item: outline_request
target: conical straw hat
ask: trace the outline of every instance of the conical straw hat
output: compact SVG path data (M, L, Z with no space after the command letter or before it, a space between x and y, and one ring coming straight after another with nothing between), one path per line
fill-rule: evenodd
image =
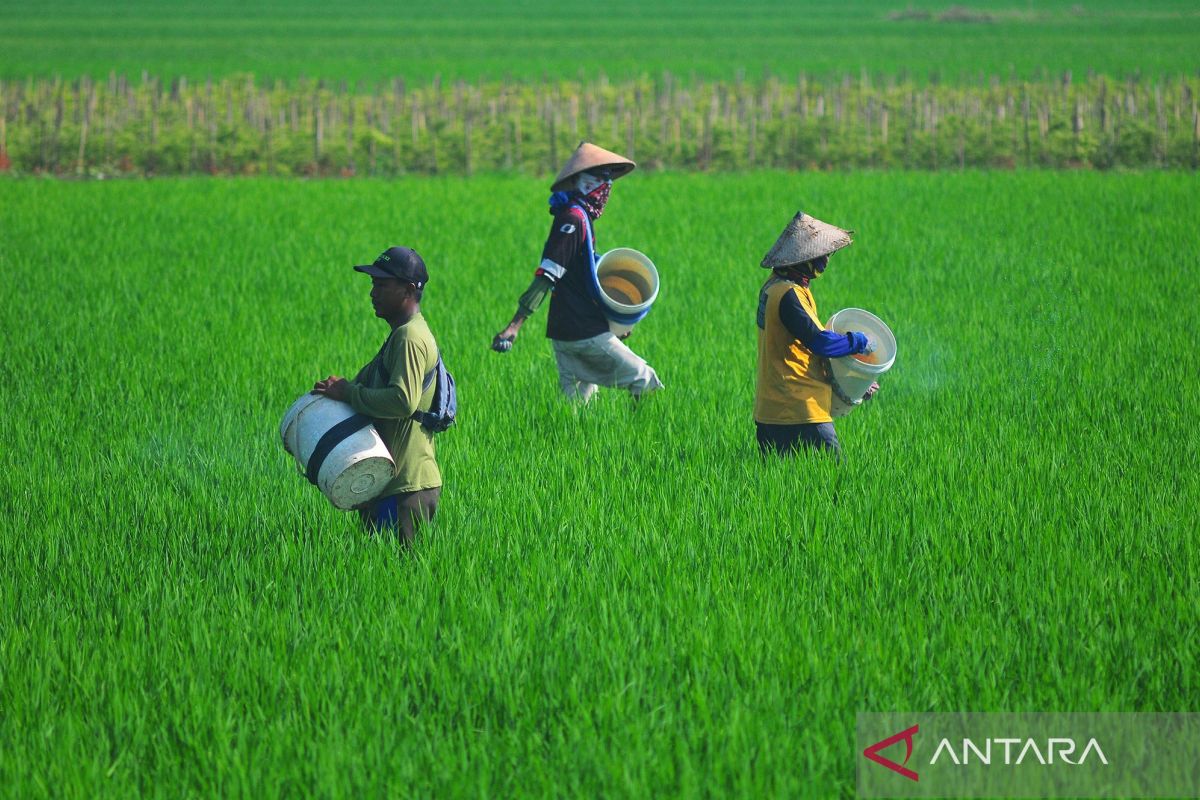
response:
M778 239L760 263L762 267L772 269L806 262L812 259L830 254L851 244L851 232L818 220L802 212L798 212L787 225Z
M585 141L578 145L556 177L551 187L552 191L560 191L567 188L566 184L573 176L593 168L605 166L612 168L614 179L623 176L635 168L635 162Z

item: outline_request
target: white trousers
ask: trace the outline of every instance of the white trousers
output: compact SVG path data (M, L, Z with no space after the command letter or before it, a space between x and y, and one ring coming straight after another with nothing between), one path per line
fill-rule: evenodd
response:
M610 331L590 338L577 341L552 340L562 392L570 399L587 402L599 386L627 388L636 397L664 386L654 370Z

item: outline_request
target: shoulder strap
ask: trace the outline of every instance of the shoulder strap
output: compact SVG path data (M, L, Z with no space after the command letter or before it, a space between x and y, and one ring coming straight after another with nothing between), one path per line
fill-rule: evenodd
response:
M437 375L438 369L442 362L440 353L434 366L424 377L423 381L422 394L432 386Z
M592 298L602 310L606 308L603 299L603 293L597 276L597 256L593 229L590 218L585 209L576 204L570 208L578 210L584 222L584 233L590 271L589 287Z
M390 382L391 374L383 358L384 352L395 333L395 330L390 332L373 360L376 364L385 384Z
M591 219L586 210L577 204L573 204L569 208L574 211L578 211L578 216L582 219L585 242L588 248L590 260L594 268L596 258L594 232Z

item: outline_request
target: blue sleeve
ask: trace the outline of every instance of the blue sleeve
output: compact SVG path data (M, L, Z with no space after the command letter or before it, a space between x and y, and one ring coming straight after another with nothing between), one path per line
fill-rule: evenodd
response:
M852 354L853 348L849 335L821 329L805 311L801 305L794 291L787 291L780 300L780 319L791 334L803 343L805 347L818 356L830 358L840 357Z

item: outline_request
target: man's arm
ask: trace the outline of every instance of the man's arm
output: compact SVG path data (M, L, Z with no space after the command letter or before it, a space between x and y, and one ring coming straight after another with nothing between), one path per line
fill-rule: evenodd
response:
M553 289L555 284L566 274L566 265L570 264L584 242L584 221L573 212L569 210L556 215L542 253L542 259L529 286L519 299L517 311L508 325L493 338L491 348L501 353L510 351L524 321L533 314Z
M346 402L359 412L375 419L407 419L417 410L424 391L425 366L428 354L423 343L406 338L402 343L397 343L389 349L386 365L389 369L390 381L386 387L375 389L367 388L358 383L349 382L346 387Z
M862 351L854 332L842 334L820 328L802 307L794 291L787 291L780 299L780 318L787 330L817 356L832 358L847 356ZM865 341L866 337L860 333L856 335Z
M533 314L553 289L554 281L539 268L528 288L521 296L518 301L518 308L512 319L506 327L493 338L492 349L498 352L506 352L511 349L512 344L525 320Z

